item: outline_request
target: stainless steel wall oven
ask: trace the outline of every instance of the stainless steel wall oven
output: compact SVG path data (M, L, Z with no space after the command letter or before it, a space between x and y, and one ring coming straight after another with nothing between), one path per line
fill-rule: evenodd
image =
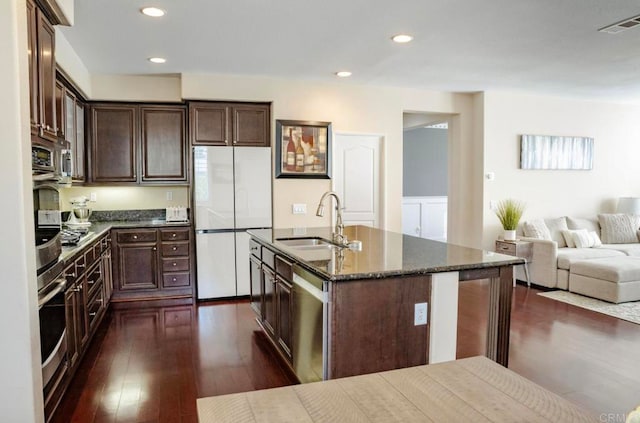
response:
M43 385L46 395L62 376L65 371L67 346L66 337L66 317L65 300L66 278L62 275L63 262L59 262L44 273L51 281L38 291L38 298L42 367Z

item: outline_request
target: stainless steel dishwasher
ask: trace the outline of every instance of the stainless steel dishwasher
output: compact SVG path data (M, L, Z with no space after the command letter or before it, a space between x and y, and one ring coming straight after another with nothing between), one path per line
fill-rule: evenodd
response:
M327 284L317 276L294 264L293 273L293 368L301 383L313 382L327 379L328 370L327 361L327 343L328 299Z

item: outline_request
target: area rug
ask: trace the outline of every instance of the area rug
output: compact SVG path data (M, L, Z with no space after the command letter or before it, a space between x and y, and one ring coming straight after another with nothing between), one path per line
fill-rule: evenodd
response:
M537 294L545 297L604 314L635 323L640 325L640 301L615 304L587 297L565 291L559 290L557 291L542 292Z

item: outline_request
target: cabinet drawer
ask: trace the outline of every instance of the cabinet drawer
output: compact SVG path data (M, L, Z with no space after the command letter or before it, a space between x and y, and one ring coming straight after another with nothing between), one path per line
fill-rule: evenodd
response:
M85 259L85 263L87 268L91 267L95 260L96 257L93 246L86 251L84 255Z
M189 228L177 228L173 229L160 229L161 234L161 238L163 241L184 240L189 240L189 236L190 230Z
M163 287L183 287L190 286L190 273L167 273L163 275Z
M163 243L161 249L162 247L162 256L164 257L189 256L189 242L176 242L174 243Z
M81 255L80 257L75 260L75 272L76 278L84 274L86 270L86 264L85 255Z
M262 249L262 262L272 269L273 270L275 270L275 253L269 249L263 246Z
M496 242L496 251L503 254L512 255L516 256L516 244L512 243L502 242Z
M189 258L187 257L185 258L180 258L162 259L162 264L163 272L168 272L189 271Z
M76 269L75 262L66 267L63 272L63 275L67 281L67 287L71 287L75 282L77 278L77 274Z
M250 243L250 252L251 254L259 259L261 259L261 245L257 242L251 238Z
M105 306L104 297L104 289L99 289L96 294L88 301L87 306L87 311L89 326L91 329L95 325Z
M288 261L280 256L276 256L276 263L275 261L276 269L276 273L280 275L284 280L289 281L293 281L292 272L292 264Z
M95 266L90 269L86 276L88 291L88 295L91 296L98 287L102 285L102 267L99 262Z
M146 230L144 231L140 230L135 231L128 231L124 232L120 231L117 234L117 243L125 243L148 242L155 242L157 238L156 230Z
M106 236L104 236L100 241L101 247L101 251L102 251L106 250L109 246L109 241L110 241L108 237Z

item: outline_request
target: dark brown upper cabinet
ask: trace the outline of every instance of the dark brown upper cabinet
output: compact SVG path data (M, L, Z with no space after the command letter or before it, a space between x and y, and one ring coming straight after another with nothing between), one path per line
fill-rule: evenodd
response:
M270 120L269 105L257 104L238 104L233 106L232 111L233 132L232 143L235 146L270 146Z
M137 157L138 124L137 117L138 107L130 105L108 105L91 105L91 133L90 180L97 183L108 182L137 182L138 178L136 161Z
M142 126L141 130L142 164L142 181L179 181L183 182L187 180L186 127L186 111L184 107L169 106L165 107L155 106L141 106L140 111Z
M85 178L85 145L86 141L85 132L85 102L77 87L70 82L68 78L64 76L62 72L58 69L56 83L56 110L58 133L58 139L64 146L72 151L73 164L72 175L73 181L80 182L84 182Z
M104 104L91 105L91 126L90 183L132 183L145 184L168 183L184 183L188 182L186 143L186 110L184 106L175 106L119 104Z
M270 146L270 105L259 103L231 103L209 102L189 102L190 129L191 145L228 146Z
M58 131L56 115L56 90L55 67L55 32L53 26L45 15L35 4L32 0L27 0L28 62L29 63L31 132L34 136L53 142L58 141Z
M229 145L229 122L230 114L228 105L217 103L190 103L189 108L191 135L191 143L194 145Z

